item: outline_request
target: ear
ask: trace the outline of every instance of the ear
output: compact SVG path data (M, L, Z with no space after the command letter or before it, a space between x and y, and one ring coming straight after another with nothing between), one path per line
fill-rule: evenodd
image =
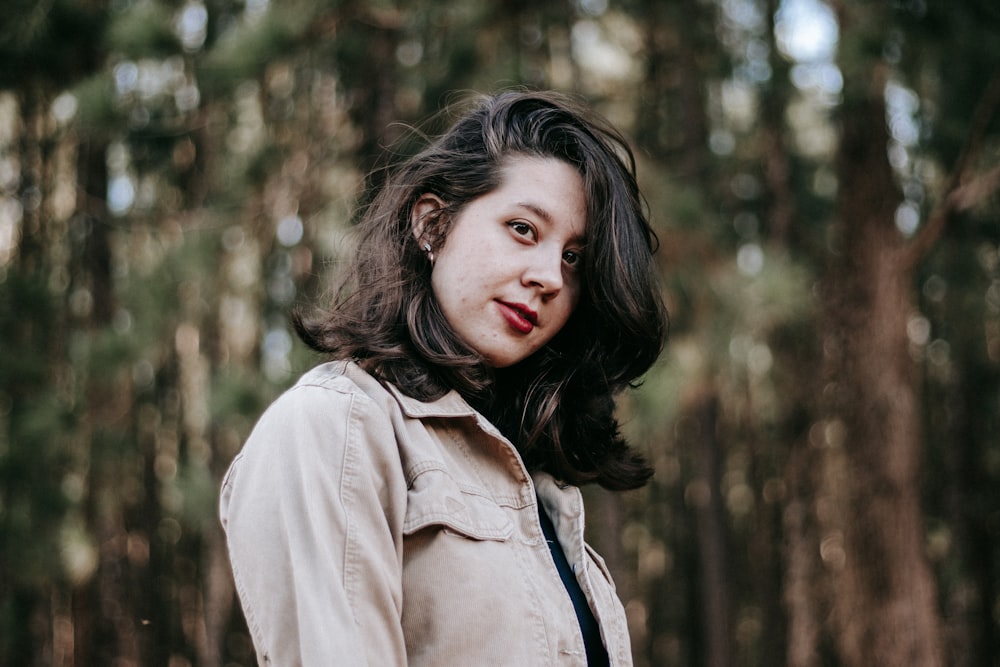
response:
M414 204L412 209L411 216L412 231L418 242L423 240L427 221L437 212L447 207L446 204L437 196L429 193L421 194Z

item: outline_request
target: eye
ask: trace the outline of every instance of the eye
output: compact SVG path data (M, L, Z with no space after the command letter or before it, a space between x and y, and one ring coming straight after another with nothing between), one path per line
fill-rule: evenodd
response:
M578 251L568 250L563 252L562 259L566 264L573 268L577 268L582 260L582 258Z
M516 235L528 238L533 238L534 234L534 231L530 224L521 220L514 220L507 223L509 227Z

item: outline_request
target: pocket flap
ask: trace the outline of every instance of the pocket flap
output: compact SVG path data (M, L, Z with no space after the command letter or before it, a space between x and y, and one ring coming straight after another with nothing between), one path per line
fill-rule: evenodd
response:
M513 524L498 505L485 495L462 490L458 483L446 471L439 469L429 469L418 474L412 481L407 497L407 506L403 529L404 535L409 535L431 526L441 526L471 539L506 541L513 534Z

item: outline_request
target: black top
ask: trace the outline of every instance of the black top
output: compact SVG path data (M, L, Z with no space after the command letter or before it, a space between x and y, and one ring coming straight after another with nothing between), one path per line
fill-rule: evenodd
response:
M539 515L543 532L561 579L572 601L583 637L587 656L588 667L607 667L609 663L608 655L600 635L600 629L594 615L556 536L554 526L539 502Z

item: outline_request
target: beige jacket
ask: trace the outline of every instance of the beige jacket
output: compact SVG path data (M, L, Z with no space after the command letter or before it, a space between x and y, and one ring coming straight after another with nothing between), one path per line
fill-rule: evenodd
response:
M427 404L384 386L351 362L334 362L313 369L266 411L224 479L219 506L239 595L261 665L478 666L586 665L584 646L574 609L545 543L537 515L536 492L552 518L560 541L595 614L613 666L632 665L624 612L602 560L583 542L583 503L577 488L558 485L548 474L529 476L512 444L454 392Z

